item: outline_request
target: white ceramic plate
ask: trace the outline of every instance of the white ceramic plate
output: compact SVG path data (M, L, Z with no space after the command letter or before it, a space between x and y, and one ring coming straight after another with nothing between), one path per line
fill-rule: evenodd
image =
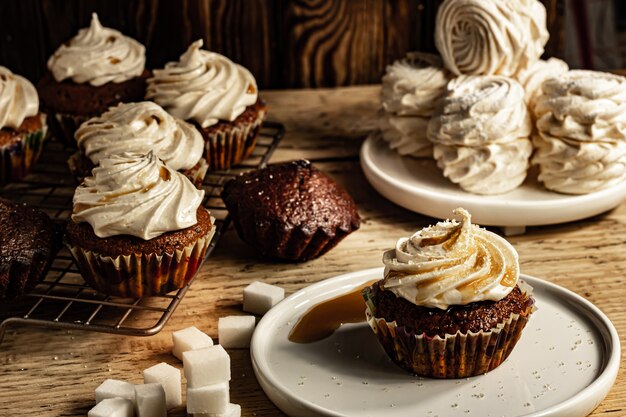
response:
M546 190L537 180L536 173L532 172L521 187L508 193L494 196L484 196L467 193L443 177L434 160L403 157L391 150L386 142L375 133L365 141L360 152L361 165L367 179L378 192L391 201L410 210L433 217L443 219L451 217L453 209L460 206L468 210L477 224L493 226L513 226L520 227L561 223L585 218L596 215L616 207L626 199L626 181L608 189L585 195L576 196L560 194Z
M521 276L524 280L534 287L537 307L513 353L502 365L486 375L456 380L439 380L416 377L400 369L389 359L366 323L344 325L329 338L310 344L298 344L288 341L288 334L299 317L313 305L346 292L361 284L382 276L382 267L335 277L310 286L295 293L270 310L259 323L252 339L251 352L254 371L264 391L278 407L291 416L412 416L438 417L496 416L571 417L586 416L602 401L615 381L619 366L620 350L617 332L606 316L595 306L581 297L561 287L536 278Z

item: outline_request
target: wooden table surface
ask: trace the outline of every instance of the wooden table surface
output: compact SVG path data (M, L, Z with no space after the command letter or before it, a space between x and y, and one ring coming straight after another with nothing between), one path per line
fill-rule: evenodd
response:
M242 288L256 279L284 287L288 294L315 282L343 273L380 266L383 249L392 247L397 239L433 222L432 219L405 210L383 199L366 181L359 167L358 152L364 136L374 127L379 88L375 86L323 90L266 91L261 95L270 103L270 119L284 123L288 133L271 160L275 162L306 157L346 187L356 201L363 220L361 228L320 259L300 264L274 263L259 257L240 240L231 227L223 237L214 253L206 263L172 318L160 333L151 337L129 337L80 331L70 331L33 328L10 328L0 346L0 415L69 416L85 415L94 403L94 389L107 377L142 383L142 369L163 361L182 368L182 364L170 354L172 331L194 325L216 338L218 317L242 313ZM601 308L614 323L624 345L626 332L626 203L614 210L587 220L552 226L528 228L526 235L508 238L519 252L522 272L544 278L575 291ZM281 414L265 395L254 377L248 350L231 350L232 366L231 401L241 404L244 416L275 416ZM607 397L592 415L626 416L626 368L622 362L616 384ZM184 408L170 412L170 416L186 416Z

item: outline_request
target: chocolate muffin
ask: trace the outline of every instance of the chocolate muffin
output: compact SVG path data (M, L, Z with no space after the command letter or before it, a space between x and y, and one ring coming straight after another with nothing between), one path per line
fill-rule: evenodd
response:
M46 274L59 247L59 236L54 224L46 214L38 210L0 198L0 298L13 298L18 297L31 290Z
M337 245L341 240L360 226L360 219L354 202L346 190L306 160L301 160L269 166L263 169L246 173L226 183L222 196L240 238L254 247L264 256L293 261L303 261L319 257Z

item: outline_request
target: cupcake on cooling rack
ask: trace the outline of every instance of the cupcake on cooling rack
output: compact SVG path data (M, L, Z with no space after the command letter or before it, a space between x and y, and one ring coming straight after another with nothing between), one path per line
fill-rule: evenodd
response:
M47 65L49 70L39 82L38 87L44 108L51 117L50 122L55 134L72 144L75 129L83 122L106 111L110 107L121 102L143 101L146 89L146 83L149 73L145 68L145 47L133 39L122 35L119 31L103 27L94 12L89 28L80 29L76 36L60 46L49 59Z
M241 239L255 248L264 256L292 261L303 261L319 257L334 247L346 236L360 227L360 220L354 201L340 185L306 161L300 160L270 166L266 168L246 173L226 183L221 195Z
M400 154L417 157L432 157L432 146L426 135L428 121L434 112L439 99L445 94L445 88L450 78L450 73L445 69L439 56L411 51L404 59L399 60L388 66L382 80L381 99L384 119L381 128L382 138L388 142L391 148Z
M498 194L510 191L521 185L527 174L532 147L529 137L533 128L524 98L524 91L520 84L511 78L500 76L461 76L448 83L446 95L436 113L431 119L428 126L428 139L434 143L434 156L443 175L466 191L477 194Z
M365 289L363 295L366 301L368 321L390 358L405 370L423 376L438 378L459 378L484 374L499 366L511 353L534 309L531 287L519 280L518 256L514 248L504 239L471 223L470 214L463 209L456 209L454 213L462 217L461 221L445 221L421 230L409 238L399 239L395 248L385 252L383 256L385 267L384 279Z
M267 107L258 97L258 91L255 79L248 70L219 54L201 49L204 41L198 40L190 45L187 51L181 55L179 61L166 64L165 68L154 70L154 76L148 80L148 86L146 98L155 101L173 115L197 125L206 143L205 155L211 170L223 170L239 163L250 155L256 144L256 137L267 112Z
M66 243L84 279L97 290L110 295L133 298L162 294L181 288L190 282L203 260L214 232L211 215L202 205L204 191L199 190L182 174L167 166L153 154L139 155L126 153L102 159L93 172L75 192L71 217L66 228Z
M46 115L39 112L39 101L37 92L32 84L26 79L13 73L7 68L0 66L0 186L12 181L22 179L30 170L31 166L37 162L41 153L47 130Z
M534 109L537 129L533 137L533 143L536 149L533 161L540 169L539 180L550 190L570 194L586 194L613 186L626 180L626 77L594 71L573 70L549 79L542 84L542 94L538 97Z
M80 150L68 160L71 171L80 179L90 175L93 167L98 165L102 159L127 152L141 154L152 152L169 167L184 174L196 185L200 185L207 171L208 165L203 157L204 143L200 134L194 126L170 115L154 102L140 102L138 103L123 103L111 108L105 113L82 124L75 134L75 138Z

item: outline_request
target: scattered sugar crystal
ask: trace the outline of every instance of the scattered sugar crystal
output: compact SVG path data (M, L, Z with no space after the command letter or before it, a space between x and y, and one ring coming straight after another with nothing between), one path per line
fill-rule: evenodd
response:
M252 336L256 323L255 317L250 315L246 316L230 316L218 318L218 335L220 344L226 348L249 348Z
M106 398L96 404L88 413L88 417L133 417L134 410L132 401L128 400L128 399L116 397L117 398Z
M256 281L246 286L243 292L243 310L252 313L262 315L266 313L270 309L284 298L284 289L277 286L264 283L259 281Z
M210 336L209 336L195 327L192 326L172 333L173 345L173 355L182 361L182 353L186 351L199 349L211 346L213 345L213 341Z
M165 393L164 389L161 383L147 383L149 384L135 385L136 411L138 417L167 417L167 413Z
M222 414L206 413L196 413L192 415L195 417L241 417L241 406L237 404L229 403L226 412ZM256 413L252 414L256 416Z
M98 403L105 399L117 398L117 397L129 400L135 405L135 393L134 384L119 380L111 379L106 379L101 385L96 388L95 393L96 403Z
M229 385L227 381L222 383L212 384L199 387L187 387L187 412L193 414L202 413L207 414L226 414L230 400L229 393Z
M184 373L187 380L188 386L196 388L208 385L229 382L231 377L230 368L230 358L228 354L221 345L216 345L198 350L188 351L183 353L183 361Z
M169 409L182 405L182 380L180 370L164 362L153 366L143 371L144 381L145 384L156 383L160 383L164 389L167 409Z

